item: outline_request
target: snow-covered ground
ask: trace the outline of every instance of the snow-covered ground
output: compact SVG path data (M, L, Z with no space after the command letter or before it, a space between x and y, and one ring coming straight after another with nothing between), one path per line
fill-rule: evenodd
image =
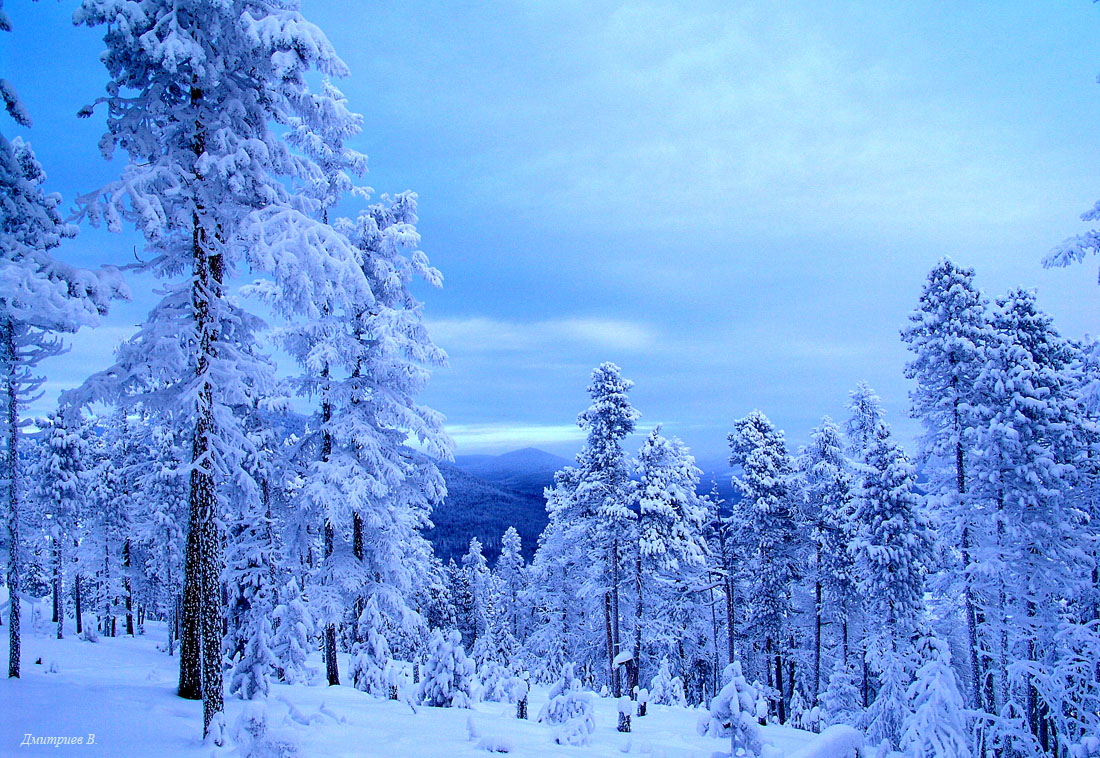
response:
M72 631L60 642L47 634L51 625L38 621L38 629L27 628L23 646L23 677L19 680L0 679L0 756L71 752L84 756L184 756L237 755L237 749L220 750L201 744L201 703L176 697L177 659L160 650L166 635L161 624L147 624L145 637L101 639L97 644L79 640ZM704 758L729 749L728 741L697 735L698 710L650 705L648 716L634 719L634 732L622 735L616 731L617 709L613 699L595 698L596 734L588 747L567 747L554 744L552 728L534 720L547 697L547 688L534 687L530 701L530 721L517 720L511 704L480 702L471 710L416 707L400 702L375 699L348 686L326 687L320 675L316 686L274 684L267 706L271 736L294 743L300 756L485 756L487 748L503 748L518 756L694 756ZM779 756L793 755L809 745L815 735L773 725L764 730ZM23 745L26 735L36 738L85 738L80 746ZM257 706L227 698L227 720L231 734L245 709ZM7 634L4 626L3 660L7 660ZM312 663L321 672L319 654ZM25 626L33 627L27 612ZM341 660L342 675L348 661Z

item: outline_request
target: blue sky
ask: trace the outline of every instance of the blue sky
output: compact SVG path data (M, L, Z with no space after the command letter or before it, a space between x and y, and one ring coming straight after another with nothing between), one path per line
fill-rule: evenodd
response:
M769 414L797 445L824 413L842 417L848 390L862 378L877 388L896 427L908 440L916 429L906 416L905 350L898 337L928 269L944 254L977 269L979 285L992 296L1018 285L1032 287L1065 334L1079 338L1100 324L1095 264L1045 272L1039 258L1060 239L1083 228L1077 216L1100 197L1100 9L1085 0L1064 3L692 2L366 2L305 0L302 11L325 30L353 73L339 84L366 122L356 146L370 155L368 183L380 193L412 189L420 193L423 248L446 276L444 290L422 292L433 335L451 356L422 399L447 415L460 454L533 445L566 455L576 451L588 372L602 360L616 361L637 384L633 397L647 424L662 422L706 459L722 457L730 422L757 407ZM0 41L0 64L36 120L28 136L49 173L48 187L71 199L118 174L97 152L103 117L77 121L76 109L103 92L100 33L70 25L73 2L13 0L8 6L15 30ZM46 411L59 391L111 362L111 348L152 305L152 283L136 280L134 301L117 307L101 329L74 337L72 352L47 364L47 395L31 410ZM86 228L60 255L87 264L132 261L140 239ZM24 134L4 117L4 134Z

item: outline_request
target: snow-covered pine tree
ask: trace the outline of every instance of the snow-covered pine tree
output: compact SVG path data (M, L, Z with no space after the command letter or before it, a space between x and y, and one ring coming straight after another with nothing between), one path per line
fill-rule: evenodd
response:
M59 640L63 638L65 614L64 576L72 570L73 548L79 538L78 530L84 513L90 463L90 452L85 436L88 431L77 418L69 418L55 412L46 420L38 424L43 427L43 435L39 446L40 452L30 478L34 485L34 495L48 516L48 533L53 557L52 585L57 624L56 635Z
M481 686L481 696L483 700L495 701L510 700L512 696L511 686L515 665L515 657L518 644L512 635L508 619L500 603L502 593L496 576L489 577L486 607L486 624L484 632L479 636L473 648L472 652Z
M222 699L220 570L219 483L249 487L241 459L248 445L236 410L251 408L271 384L270 367L255 355L253 334L261 322L227 297L227 284L245 268L270 277L282 310L310 320L348 301L363 302L369 289L349 240L312 217L318 203L294 190L315 180L322 171L310 157L292 152L274 127L305 122L318 134L346 116L329 93L310 93L305 74L312 69L337 77L348 72L319 29L304 19L292 3L274 5L258 0L201 3L183 8L168 0L151 0L138 4L109 0L86 0L74 15L75 23L106 28L103 59L110 76L107 95L96 102L107 106L108 130L100 145L107 156L120 146L130 158L121 178L81 200L86 216L117 231L127 219L145 235L149 269L167 281L166 295L134 337L119 350L117 366L90 379L80 400L121 396L175 409L192 428L190 527L186 564L180 695L204 700L204 732L220 743Z
M390 663L390 651L388 642L383 632L383 622L376 598L372 596L366 602L358 620L358 626L355 645L352 649L351 661L349 665L349 677L355 688L381 698L387 696L386 668Z
M490 597L490 573L481 543L476 536L471 538L467 551L462 557L462 571L470 596L470 617L467 622L471 638L463 640L473 649L479 636L484 633L488 624Z
M578 425L586 431L586 444L577 456L578 472L573 497L577 503L593 558L600 555L604 562L591 564L590 593L602 596L609 678L615 698L622 695L622 687L618 668L614 661L621 651L620 614L620 570L623 546L631 543L636 515L632 507L635 499L635 492L622 442L634 429L640 415L631 405L627 396L634 383L622 377L621 368L606 361L593 371L588 389L593 404L578 416Z
M510 632L517 641L522 641L521 621L526 618L521 599L526 588L526 568L522 554L522 544L520 536L514 526L509 526L502 536L501 543L501 550L494 568L494 572L500 591L499 610L503 615Z
M785 701L790 683L784 683L791 650L788 620L791 609L790 587L797 574L795 526L792 510L793 504L788 482L792 468L782 432L776 429L763 413L755 411L736 422L728 438L731 449L730 465L741 470L740 475L732 477L734 485L742 495L744 508L749 515L757 553L751 611L753 622L759 628L769 679L780 693L777 703L777 716L782 724L786 721Z
M810 444L803 449L795 464L794 484L798 497L798 508L803 522L809 526L813 549L809 573L814 583L814 628L810 678L811 708L820 704L822 657L823 653L822 630L825 612L824 602L827 597L841 631L840 656L846 663L849 651L849 611L853 598L855 577L848 547L851 537L855 495L850 469L839 428L827 416L812 433Z
M904 725L912 717L908 689L913 679L912 645L907 639L903 642L880 638L869 654L871 659L870 664L876 672L879 686L869 707L862 716L860 726L871 744L878 745L885 742L893 749L897 748L903 734Z
M964 719L965 702L952 666L949 645L930 630L925 630L917 644L918 667L915 678L907 692L911 711L903 725L900 746L901 750L914 758L969 758L973 756Z
M456 629L445 633L434 630L428 644L428 655L419 690L420 701L425 705L436 707L447 707L470 708L474 700L474 690L476 683L475 666L463 649L461 636Z
M737 526L736 505L732 506L729 515L722 515L727 502L720 496L717 481L712 481L711 492L707 495L708 523L706 533L710 546L710 562L714 569L714 578L718 580L724 603L724 620L726 628L725 649L726 666L736 659L735 641L737 634L735 607L735 596L739 571L742 562L737 557L741 555L739 538L744 531ZM715 673L719 672L718 651L720 646L716 636L714 644L715 650ZM715 621L715 636L722 622Z
M577 468L567 467L555 474L555 485L545 491L548 523L539 537L539 544L531 564L526 600L533 613L532 629L525 641L525 649L530 658L537 662L533 673L537 681L546 684L557 680L568 661L587 660L585 654L591 649L586 638L587 630L580 620L587 603L578 591L581 577L588 567L588 540L583 507L574 497L580 474Z
M591 695L582 690L581 683L575 674L574 664L567 664L563 669L560 677L549 690L547 703L540 710L537 721L556 725L555 740L558 744L581 746L588 744L595 729L595 725Z
M848 455L858 468L875 439L876 431L884 419L880 397L864 382L860 382L849 394L848 412L849 416L844 430L848 443Z
M246 700L268 695L270 677L277 664L271 649L272 637L271 620L275 606L276 588L271 564L277 560L278 550L266 505L260 497L245 497L242 512L230 526L225 570L223 576L228 596L228 632L223 643L225 657L231 666L230 692Z
M636 470L640 478L638 490L637 543L635 550L635 618L632 671L634 680L628 684L628 691L633 692L641 683L642 645L644 620L643 607L645 572L678 574L681 567L700 566L704 564L708 549L703 533L707 515L706 507L697 494L700 471L685 445L676 437L664 438L659 424L646 439L637 455Z
M914 488L915 474L909 460L893 440L886 425L881 423L864 461L864 475L855 518L860 528L851 544L861 591L868 614L869 658L880 679L880 687L866 715L867 733L876 744L884 739L896 747L901 735L901 725L908 703L906 692L912 676L912 639L923 610L924 574L931 559L931 533Z
M474 597L467 572L458 566L452 557L446 568L449 592L454 604L455 628L460 632L463 641L471 645L476 638L476 632L477 624Z
M179 597L182 586L182 568L186 531L187 498L186 479L182 471L186 454L180 433L170 416L148 416L148 464L137 472L138 484L145 506L136 515L135 536L145 547L146 562L143 571L155 587L154 604L157 611L168 620L168 652L173 655L179 627Z
M973 556L975 524L983 521L981 502L968 497L974 441L966 431L978 425L975 417L977 380L985 361L984 349L992 334L986 300L973 284L974 270L959 267L945 258L930 271L917 308L910 316L911 325L902 331L902 337L915 356L906 366L906 375L917 382L911 393L912 415L921 421L923 432L919 439L919 460L929 474L928 494L934 497L941 535L959 545L960 570L954 573L962 583L961 590L968 646L970 703L979 704L982 657L978 647L978 625L983 617L976 605Z
M428 569L418 584L416 595L417 609L428 629L456 629L455 604L451 592L448 570L443 565L440 559L434 553L430 556Z
M135 501L132 480L136 449L134 443L136 419L129 419L122 410L116 409L107 417L99 420L103 430L91 447L93 464L89 474L89 492L93 505L89 512L80 549L84 554L84 563L93 569L97 591L97 605L100 634L115 637L118 613L126 615L126 633L132 634L132 586L131 543L133 536Z
M332 226L353 242L357 260L370 287L360 297L322 310L319 317L282 330L283 342L304 370L297 382L299 393L319 397L321 409L317 427L316 457L307 470L303 490L304 508L322 522L325 543L321 582L332 610L325 631L329 681L339 681L335 664L335 625L339 612L337 598L360 609L366 596L386 593L385 604L404 617L415 580L428 566L409 559L429 555L420 532L427 524L431 506L442 500L446 486L431 459L414 453L404 442L412 437L435 459L449 456L451 443L442 430L442 416L414 401L427 382L430 368L445 364L445 355L431 341L423 325L420 305L408 288L414 276L439 287L443 279L418 246L416 195L407 191L392 198L384 196L353 220L337 218ZM345 147L344 140L358 130L358 117L350 118L341 94L327 83L325 90L343 115L317 134L307 124L297 123L291 139L317 160L324 178L308 190L318 200L322 220L328 222L328 207L346 191L367 192L353 185L349 176L364 171L365 157Z
M857 496L866 473L865 459L875 439L876 430L885 420L879 396L864 382L860 382L849 392L848 415L844 428L847 444L847 452L853 471L853 483ZM852 610L856 612L861 627L859 656L861 703L864 710L870 705L871 687L867 650L868 636L862 628L868 617L861 599ZM849 544L859 527L853 514Z
M95 326L107 311L109 299L128 294L116 271L107 269L95 272L74 268L54 259L50 251L75 233L75 228L64 220L60 210L61 196L42 191L47 175L28 144L18 137L9 140L0 133L0 196L4 199L0 212L0 375L5 401L6 519L9 533L8 590L12 600L9 624L9 677L20 676L20 537L22 472L20 463L21 409L34 395L45 379L34 372L41 361L65 350L58 333L72 333L85 326ZM18 123L29 126L29 117L11 86L5 80L0 88L8 112Z
M1082 417L1071 373L1073 352L1053 327L1051 318L1037 308L1034 294L1016 289L998 301L992 320L996 335L986 351L986 364L978 380L980 422L974 430L974 496L986 502L996 528L980 549L986 593L993 599L996 633L992 648L996 670L984 684L992 690L987 697L999 714L1011 705L1025 717L1032 737L1043 751L1050 751L1060 738L1052 714L1065 708L1082 707L1044 699L1036 678L1052 666L1058 632L1068 620L1059 607L1078 595L1090 577L1087 563L1089 532L1081 528L1083 516L1068 495L1073 491L1082 454Z
M682 706L686 705L683 683L681 677L671 675L669 661L667 656L662 658L656 675L652 678L649 690L649 703L673 706Z
M844 724L855 727L859 724L863 714L862 701L859 685L859 675L853 663L838 657L825 689L820 698L823 721L829 725Z
M275 636L271 648L275 661L276 672L281 680L289 684L308 683L314 672L305 662L312 647L311 640L316 631L313 619L302 597L297 580L291 577L281 594L281 602L274 610L272 616L276 627Z
M701 717L698 728L701 734L717 737L729 737L731 742L731 756L760 756L763 747L762 734L759 727L758 718L764 715L758 712L759 692L745 680L739 660L727 666L724 674L725 684L711 702L708 713Z

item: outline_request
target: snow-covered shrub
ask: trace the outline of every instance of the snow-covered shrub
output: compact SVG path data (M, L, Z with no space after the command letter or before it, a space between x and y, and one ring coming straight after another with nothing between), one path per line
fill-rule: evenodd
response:
M284 602L275 608L273 615L277 627L271 649L280 679L288 684L305 683L314 675L314 670L305 663L310 650L310 641L315 629L313 620L301 597L297 582L292 578L287 584L283 594Z
M475 743L476 748L490 752L503 753L509 753L514 751L514 744L507 738L497 735L482 735L477 728L473 721L473 717L468 717L467 722L467 732L468 740Z
M637 701L638 705L637 714L640 717L644 717L647 712L647 708L650 696L648 689L642 687L637 693Z
M800 729L804 728L802 725L804 716L806 711L806 704L801 692L796 686L789 702L788 718L792 726Z
M716 737L729 737L731 741L731 756L760 756L763 746L763 739L758 721L760 697L756 688L748 683L743 674L740 662L736 661L727 666L723 677L727 682L713 699L708 713L700 719L699 728L700 734Z
M816 733L821 731L822 712L819 706L808 707L800 690L796 689L791 698L789 710L789 724L796 728Z
M554 739L558 744L579 745L588 745L595 728L591 695L581 690L580 680L574 676L574 664L567 664L562 672L562 676L550 690L548 701L539 712L538 721L558 725Z
M402 688L406 681L406 677L403 671L394 661L390 660L387 663L382 676L384 687L388 700L399 700Z
M862 711L856 668L840 660L830 676L826 689L821 697L822 722L829 725L846 724L853 727L858 724Z
M656 704L684 706L686 702L682 677L672 677L667 656L661 660L657 674L653 677L649 690L649 702Z
M951 662L950 650L946 642L929 633L920 640L921 663L914 682L909 686L907 693L913 710L904 722L900 744L901 750L914 757L931 756L938 758L970 758L972 754L963 717L965 706Z
M462 646L460 633L456 630L451 630L444 635L437 630L430 637L428 656L422 675L419 693L421 703L428 706L469 708L474 700L475 673L473 661L467 656Z
M548 702L541 708L537 721L559 724L586 712L591 712L591 702L590 695L582 691L580 681L574 675L575 665L570 663L565 666L561 677L550 689Z
M276 665L276 660L269 646L270 633L270 623L267 617L258 613L251 613L246 621L242 634L245 640L245 645L240 658L233 663L229 687L230 692L245 700L266 698L269 693L269 678Z
M385 679L385 670L390 661L390 652L387 640L382 632L382 621L375 597L371 596L366 602L358 620L354 644L349 669L349 676L354 687L377 697L388 697L388 688Z
M298 755L297 745L291 740L284 737L272 735L269 731L266 705L257 703L246 707L236 721L232 731L232 736L238 747L240 758L292 758Z
M481 684L481 700L495 702L513 702L511 683L513 678L511 672L502 664L494 660L487 660L479 670L479 677Z
M628 734L631 730L631 720L632 702L629 697L623 696L617 699L618 715L617 731Z
M516 713L517 719L528 719L529 674L525 672L521 675L513 678L510 685L513 699L517 706Z
M874 656L874 667L879 677L879 687L874 699L865 713L859 725L872 743L888 742L892 749L899 745L904 723L912 717L908 692L912 678L911 661L906 653L897 649L898 643L892 640L885 639L880 641L880 648Z
M855 758L860 755L860 751L864 744L864 737L859 731L845 724L830 726L801 750L794 754L793 758ZM933 758L939 754L920 754L920 758Z

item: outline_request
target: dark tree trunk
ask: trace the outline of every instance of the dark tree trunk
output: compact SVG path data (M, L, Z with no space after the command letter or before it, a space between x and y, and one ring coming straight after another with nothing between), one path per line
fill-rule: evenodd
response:
M786 724L786 716L784 692L784 687L782 657L777 645L777 647L774 658L776 688L779 694L777 705L777 714L780 724Z
M7 371L6 381L8 436L7 454L9 554L8 572L9 616L9 678L20 677L20 654L21 650L20 627L19 536L20 507L18 485L19 470L18 447L18 355L15 342L15 327L10 318L3 326L3 348Z
M324 654L326 665L327 682L330 686L339 685L339 673L336 646L336 627L334 623L330 623L325 627L324 640ZM327 521L324 528L326 558L332 554L334 537L333 526Z
M131 579L129 573L131 562L130 542L127 538L124 544L123 554L124 560L124 585L126 617L126 633L133 638L134 635L133 602Z
M55 559L53 589L55 622L56 622L56 636L59 640L64 638L64 620L65 616L64 607L63 580L63 574L64 552L62 548L63 540L58 540L55 549Z
M814 634L813 679L813 699L812 706L817 706L820 693L821 667L822 623L822 585L819 579L815 584L815 611ZM818 565L820 566L820 547L818 551L819 555Z
M214 742L221 744L221 715L224 709L221 653L223 608L221 593L221 537L218 526L218 502L213 470L216 434L213 387L208 375L217 356L218 323L213 305L221 298L222 264L220 256L210 249L208 234L202 217L206 209L197 203L192 216L193 232L193 281L191 295L192 311L197 333L196 376L202 380L197 392L190 481L190 513L183 621L184 639L181 645L181 693L193 697L197 691L191 679L199 668L205 738L214 730ZM197 116L192 146L196 159L205 152L205 132ZM190 92L191 103L197 110L202 106L203 92L193 86Z
M609 682L614 689L617 684L616 667L614 661L615 656L614 641L611 620L611 607L612 603L610 593L605 591L604 602L605 628L609 667Z
M637 551L636 560L635 588L637 596L635 614L635 623L633 653L633 665L630 670L632 675L628 685L631 698L635 698L637 694L637 689L640 685L641 677L640 668L643 607L642 574L643 564L641 548L639 544Z
M847 614L841 623L842 635L842 660L845 666L848 666L849 654L849 635Z
M52 623L58 623L59 595L60 591L59 584L59 565L60 560L55 549L54 554L54 559L53 574L51 584L52 610Z
M82 583L81 576L78 572L74 578L74 587L73 591L74 599L75 618L76 632L78 636L83 633L81 587Z
M721 522L721 516L719 512L718 517L717 533L719 540L720 555L724 574L724 589L726 597L727 636L728 646L728 658L727 663L733 663L735 656L735 636L734 591L733 570L727 554L725 536L725 531Z
M716 603L714 596L713 586L709 592L712 621L712 643L714 651L712 677L712 686L710 690L710 696L716 695L718 690L720 679L719 646L718 640L719 630L719 623L717 618Z
M612 545L611 557L612 579L612 625L614 641L614 655L616 658L621 651L619 589L619 557L618 542L616 538ZM621 696L622 690L619 667L615 666L613 673L613 682L614 696L617 698Z

